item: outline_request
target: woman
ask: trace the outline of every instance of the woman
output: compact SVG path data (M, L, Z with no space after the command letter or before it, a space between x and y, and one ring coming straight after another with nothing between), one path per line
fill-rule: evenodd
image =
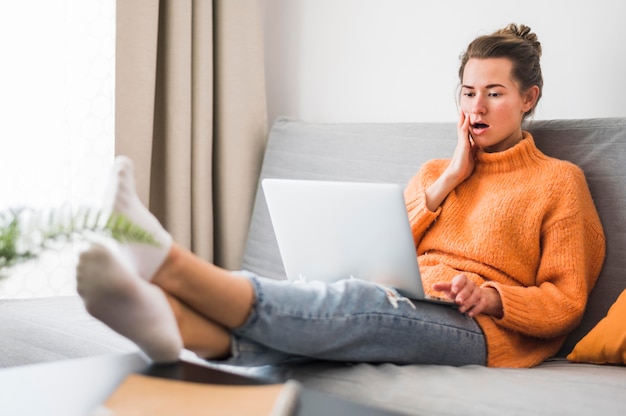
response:
M204 358L242 364L269 364L296 357L330 360L461 365L474 364L502 367L530 367L557 353L567 334L577 326L604 260L605 242L603 231L582 171L573 164L544 156L535 146L532 136L521 129L523 120L533 112L541 95L543 84L539 62L542 48L528 27L511 26L473 41L463 56L459 73L461 84L457 147L451 159L427 162L406 187L405 197L422 276L427 286L453 300L459 309L419 302L390 303L383 287L357 280L344 280L330 285L312 282L304 286L226 271L202 260L176 244L136 196L131 162L123 157L116 161L110 196L113 211L125 215L155 235L160 247L126 245L113 250L97 244L81 255L77 271L78 289L90 313L139 345L155 361L174 361L184 346Z

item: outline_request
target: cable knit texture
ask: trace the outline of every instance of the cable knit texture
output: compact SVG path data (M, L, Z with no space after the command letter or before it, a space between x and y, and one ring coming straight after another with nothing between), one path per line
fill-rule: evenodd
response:
M488 365L495 367L532 367L557 353L566 337L580 322L591 290L600 272L605 257L605 238L599 218L582 171L574 164L546 156L538 150L531 135L525 131L523 140L511 149L495 153L479 151L473 175L449 194L442 206L434 213L425 206L425 189L437 179L449 164L449 160L434 160L425 164L407 186L405 197L425 290L433 294L431 287L437 281L449 281L462 271L478 285L492 287L501 295L504 313L501 320L484 314L476 317L485 334L488 347Z

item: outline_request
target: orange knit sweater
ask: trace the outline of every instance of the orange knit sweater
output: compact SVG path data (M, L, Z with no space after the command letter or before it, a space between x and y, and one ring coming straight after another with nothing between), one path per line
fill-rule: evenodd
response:
M432 294L431 285L438 281L449 281L462 271L478 285L494 287L501 295L504 314L501 319L481 314L475 318L486 336L488 352L488 365L495 367L528 367L537 365L557 352L567 336L581 321L588 295L594 285L603 264L605 252L605 239L601 224L582 171L574 164L548 157L538 150L531 135L525 131L523 140L513 148L497 153L479 152L473 174L448 195L441 207L434 213L425 206L425 189L440 176L450 160L434 160L425 164L407 186L405 197L425 290Z

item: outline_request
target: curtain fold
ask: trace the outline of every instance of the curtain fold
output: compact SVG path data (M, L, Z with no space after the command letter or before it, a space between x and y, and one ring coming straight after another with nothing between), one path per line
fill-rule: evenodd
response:
M241 262L267 134L267 122L260 8L257 0L117 0L116 95L116 154L125 154L134 159L139 196L179 243L206 259L226 268L238 268Z

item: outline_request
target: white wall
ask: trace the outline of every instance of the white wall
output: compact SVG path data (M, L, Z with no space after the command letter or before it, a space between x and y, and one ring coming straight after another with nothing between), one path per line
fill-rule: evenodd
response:
M536 113L535 119L626 116L626 3L613 0L527 0L522 2L497 0L446 0L442 1L410 0L264 0L267 85L270 122L280 114L311 121L333 122L370 121L456 121L455 95L459 57L469 42L478 35L487 34L511 22L527 24L537 33L543 47L544 95Z

